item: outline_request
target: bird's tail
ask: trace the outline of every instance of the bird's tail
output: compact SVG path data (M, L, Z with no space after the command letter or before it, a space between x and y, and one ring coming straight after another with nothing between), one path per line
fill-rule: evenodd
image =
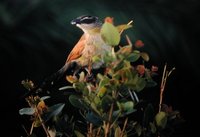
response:
M42 83L39 88L41 89L39 90L42 90L48 87L53 85L62 78L65 73L68 69L69 67L69 63L66 63L65 65L56 72L51 75L45 79Z

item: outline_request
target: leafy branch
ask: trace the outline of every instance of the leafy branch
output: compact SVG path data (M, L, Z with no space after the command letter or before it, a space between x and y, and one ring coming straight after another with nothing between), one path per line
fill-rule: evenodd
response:
M38 127L42 125L47 137L52 137L49 133L48 127L54 127L56 135L71 137L71 136L84 137L118 137L139 136L148 137L158 135L156 136L164 135L164 130L171 124L169 123L175 120L179 120L178 111L174 111L164 104L162 102L167 79L175 68L168 71L166 64L164 67L162 79L160 87L159 113L155 113L154 106L150 103L144 105L144 101L137 96L146 88L154 87L158 84L152 79L157 73L158 67L154 66L149 68L144 65L151 59L146 52L142 52L138 49L143 48L144 44L141 40L138 40L133 43L130 38L126 35L126 43L123 47L120 39L123 31L132 27L132 21L126 24L118 25L114 25L113 18L107 17L100 31L103 40L112 47L112 52L108 52L103 57L95 56L91 59L91 63L95 63L102 60L104 63L102 67L103 72L100 71L96 73L91 71L94 74L92 78L88 79L88 70L81 70L75 75L67 75L66 79L70 84L58 89L61 91L65 91L69 102L74 110L78 110L79 113L68 111L59 115L62 111L65 105L66 104L61 103L48 107L43 100L51 98L48 96L41 97L31 95L26 98L30 108L23 108L18 111L21 115L26 114L34 117L29 135L33 134L33 128L36 127L36 122ZM35 90L34 85L32 81L29 80L21 82L28 91ZM55 117L56 119L50 126L46 122ZM69 121L69 115L73 116Z

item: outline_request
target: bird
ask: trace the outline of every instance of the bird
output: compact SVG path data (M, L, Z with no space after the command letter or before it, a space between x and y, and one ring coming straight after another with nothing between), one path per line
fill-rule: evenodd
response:
M101 60L97 62L92 62L92 58L95 56L99 56L101 59L107 52L111 52L112 50L111 46L109 45L102 39L100 31L103 23L100 20L97 16L85 15L83 15L76 18L71 21L71 24L74 25L79 28L83 31L83 33L79 40L72 49L67 58L65 63L60 69L45 80L42 85L46 85L47 83L51 83L51 85L52 85L63 76L68 69L75 64L76 64L77 68L82 68L87 68L88 66L89 74L91 69L96 69L100 68L103 64L103 60ZM76 73L78 69L77 69Z

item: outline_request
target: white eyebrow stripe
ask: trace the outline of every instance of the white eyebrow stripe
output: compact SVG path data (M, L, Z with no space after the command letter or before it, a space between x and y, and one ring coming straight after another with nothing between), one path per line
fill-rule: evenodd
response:
M81 20L81 21L87 19L93 19L93 17L90 17L86 16L87 17L83 17Z

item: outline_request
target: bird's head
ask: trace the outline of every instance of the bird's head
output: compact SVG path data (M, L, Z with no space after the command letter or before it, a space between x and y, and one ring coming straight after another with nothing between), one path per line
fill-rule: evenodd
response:
M94 29L98 28L102 25L101 21L99 21L98 17L94 16L87 15L83 15L83 16L78 17L70 22L72 23L70 24L75 25L81 29L85 32L87 32Z

